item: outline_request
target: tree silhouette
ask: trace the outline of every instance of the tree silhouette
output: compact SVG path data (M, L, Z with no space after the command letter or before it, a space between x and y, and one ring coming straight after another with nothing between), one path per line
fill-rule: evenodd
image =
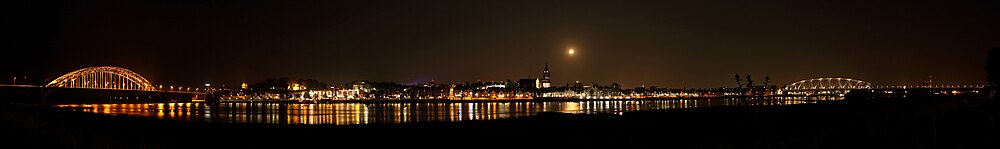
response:
M750 96L754 96L755 94L755 92L752 77L751 79L751 75L747 74L746 77L747 84L746 85L747 89L750 93Z
M770 93L771 92L770 81L771 83L769 75L766 75L764 79L764 88L763 90L768 93Z
M989 52L987 56L987 62L985 66L986 75L989 88L990 88L988 97L995 98L999 87L1000 87L1000 48L992 48Z
M735 74L734 79L737 82L738 86L737 88L740 88L744 85L740 82L742 81L741 78L739 74Z
M766 75L764 79L764 83L763 81L765 87L768 87L770 82L770 78L769 75Z

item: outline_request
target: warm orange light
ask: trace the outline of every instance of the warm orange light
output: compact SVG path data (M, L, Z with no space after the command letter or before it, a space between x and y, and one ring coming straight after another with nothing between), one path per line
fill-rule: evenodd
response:
M568 54L573 55L575 52L575 50L573 49L569 49L568 52Z

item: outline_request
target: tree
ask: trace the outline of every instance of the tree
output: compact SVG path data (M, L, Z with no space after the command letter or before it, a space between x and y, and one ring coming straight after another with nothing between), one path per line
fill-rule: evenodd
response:
M753 81L751 77L751 75L747 74L746 77L747 84L746 85L747 89L750 91L750 96L754 96L755 95L755 91Z
M989 92L988 96L991 98L995 98L995 95L998 91L998 87L1000 87L1000 48L992 48L989 52L987 56L987 60L985 66L986 75L986 79L988 84Z
M740 76L739 74L735 74L734 79L737 83L738 85L737 89L738 88L741 88L743 86L741 82L742 81Z
M271 78L266 80L262 82L252 84L250 87L251 88L255 90L287 90L289 83L289 79L285 77L281 77L283 78Z
M764 85L765 87L769 86L770 80L770 79L769 75L766 75L764 79Z
M769 93L771 90L771 88L769 84L770 84L770 79L769 75L766 75L764 79L764 89L763 89L764 91Z

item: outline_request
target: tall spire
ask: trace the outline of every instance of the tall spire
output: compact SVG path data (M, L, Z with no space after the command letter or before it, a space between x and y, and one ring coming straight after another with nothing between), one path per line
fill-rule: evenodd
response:
M545 67L543 71L543 79L547 81L548 80L550 79L549 68L548 69L548 64L546 61L545 66Z
M541 87L544 88L548 88L551 86L550 75L548 67L548 63L546 61L545 66L545 67L543 71L543 76L541 80Z

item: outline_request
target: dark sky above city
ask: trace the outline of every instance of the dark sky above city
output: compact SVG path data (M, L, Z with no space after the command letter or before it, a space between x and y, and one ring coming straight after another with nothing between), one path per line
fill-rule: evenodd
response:
M845 0L816 1L800 0L756 1L729 0L651 1L564 0L560 1L321 1L303 2L271 1L175 1L149 2L117 1L12 1L4 2L4 60L0 73L7 77L1 83L10 83L14 75L51 79L73 70L94 66L118 66L133 70L156 84L195 86L206 83L234 85L243 82L252 83L275 77L308 78L339 84L357 80L393 81L403 83L425 82L433 78L440 83L513 80L540 76L544 63L549 62L554 84L560 85L580 81L602 84L619 83L626 87L642 85L681 88L734 87L733 74L752 74L756 81L768 74L778 87L802 79L821 77L848 77L865 80L877 85L916 85L933 75L935 84L984 84L986 56L990 48L1000 47L1000 13L997 1L923 1L919 0L891 1ZM573 56L566 52L575 49Z

